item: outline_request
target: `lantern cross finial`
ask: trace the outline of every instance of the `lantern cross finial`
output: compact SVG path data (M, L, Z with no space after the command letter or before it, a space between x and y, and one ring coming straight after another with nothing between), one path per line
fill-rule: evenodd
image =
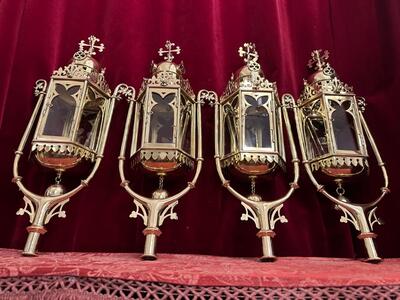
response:
M97 49L100 53L101 52L104 50L104 45L102 42L100 45L96 45L96 43L100 41L98 38L92 35L88 38L89 43L85 43L84 39L80 41L79 46L79 51L83 51L85 53L89 56L95 55L96 54L95 50ZM84 51L84 47L89 47L89 49L85 50Z
M172 62L172 61L174 58L173 53L179 54L181 50L181 48L180 47L175 45L175 43L172 43L168 40L167 40L164 47L167 49L165 50L162 48L159 49L158 53L161 57L162 56L165 54L167 55L165 57L164 55L164 60L169 61L167 62ZM176 47L174 50L173 47L176 46Z
M259 56L258 55L257 50L256 52L254 43L244 43L243 47L240 47L238 51L239 55L239 56L244 58L244 60L251 71L258 71L260 67L257 61Z
M315 70L321 70L327 65L327 61L329 57L329 51L325 50L326 51L322 51L321 49L317 50L312 51L311 55L312 57L308 62L308 64L307 64L309 68L313 68L313 66Z

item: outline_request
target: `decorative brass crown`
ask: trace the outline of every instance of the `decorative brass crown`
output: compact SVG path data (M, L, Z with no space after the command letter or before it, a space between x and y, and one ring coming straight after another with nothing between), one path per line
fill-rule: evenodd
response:
M311 99L316 95L323 93L327 93L344 94L353 93L353 88L339 80L334 69L330 65L327 61L329 57L329 53L326 49L324 52L321 49L312 51L311 56L312 56L308 63L308 68L316 70L308 79L309 80L304 80L304 88L300 96L299 103L305 102Z
M64 67L61 67L57 70L53 72L53 77L69 79L73 78L89 80L89 81L110 96L111 90L105 80L104 73L105 75L105 68L100 69L100 64L92 57L96 54L95 50L102 52L104 49L104 44L96 45L99 39L92 35L88 38L89 44L85 43L82 39L79 45L79 49L73 56L72 62L68 65ZM84 48L89 47L86 49Z
M188 80L183 78L184 71L184 66L182 62L178 65L173 62L174 57L173 53L178 54L181 52L181 48L168 40L167 40L165 44L165 49L161 48L159 49L158 54L164 58L164 61L156 65L153 61L151 65L152 77L150 78L145 78L142 83L141 87L139 91L139 99L143 93L147 85L152 84L156 85L160 85L164 87L171 85L179 85L180 87L189 97L194 98L195 94Z
M106 97L111 97L111 90L105 79L105 68L101 68L99 62L93 58L97 51L102 53L105 47L103 43L96 45L100 40L91 34L88 39L88 44L83 40L80 41L78 51L74 53L71 63L66 66L61 67L53 72L52 79L61 79L70 80L72 79L87 80L104 93ZM61 141L53 141L33 140L31 151L51 153L57 153L61 155L75 156L93 161L95 160L96 154L95 152L85 147L71 143L66 144Z
M265 78L262 70L259 63L257 61L259 57L255 47L254 43L244 43L243 47L240 47L238 51L240 57L242 57L246 65L242 66L235 74L232 74L227 86L223 94L220 99L222 103L240 88L256 89L265 88L272 88L276 92L276 82L270 82Z

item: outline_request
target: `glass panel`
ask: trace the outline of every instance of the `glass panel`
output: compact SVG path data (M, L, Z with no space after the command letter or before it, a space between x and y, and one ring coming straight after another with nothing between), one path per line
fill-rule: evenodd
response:
M229 154L235 151L236 145L236 135L235 130L233 124L233 119L232 114L228 113L225 117L224 132L224 155L225 155Z
M336 144L338 150L345 150L358 151L359 147L356 136L355 124L353 116L346 110L350 107L350 101L345 101L341 104L335 101L330 100L329 103L335 110L332 114L332 123Z
M149 143L173 143L173 139L174 131L173 132L174 124L174 112L172 107L168 104L175 99L175 93L170 93L163 97L159 93L152 92L152 98L157 104L152 107L151 114L150 122Z
M189 101L185 106L185 102L182 96L182 102L181 104L183 108L181 112L180 125L181 144L181 148L186 152L190 154L191 154L191 110L192 106Z
M132 121L132 125L131 123L132 128L131 135L132 135L131 140L132 141L130 149L130 156L132 156L137 150L139 148L142 146L142 134L143 114L142 107L143 107L140 102L136 102L135 107L135 111L134 115L131 119Z
M80 86L73 86L66 89L62 84L56 84L55 90L58 94L51 101L48 107L48 113L45 125L43 131L42 135L58 136L69 137L73 121L76 106L76 102L74 96L80 90Z
M95 101L90 101L85 104L82 114L77 134L76 141L80 144L95 150L100 131L102 114L98 103L93 102Z
M245 145L248 147L267 148L271 148L271 142L270 121L269 114L266 108L262 106L268 101L268 96L262 96L257 98L257 99L249 95L245 95L246 102L251 105L251 106L246 109L245 116Z
M325 154L329 152L328 146L325 126L324 121L322 117L307 117L305 121L305 135L307 140L308 152L312 154L310 158L314 158Z

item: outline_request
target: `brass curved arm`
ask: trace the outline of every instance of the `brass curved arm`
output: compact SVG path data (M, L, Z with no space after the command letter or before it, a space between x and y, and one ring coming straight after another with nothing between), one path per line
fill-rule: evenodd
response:
M126 145L129 133L129 129L131 121L132 116L132 112L134 108L134 101L130 99L129 105L121 147L119 158L119 172L121 180L121 186L135 199L139 201L143 204L148 205L154 201L153 199L143 196L137 193L130 188L129 183L125 176L124 165L126 149ZM202 156L201 117L201 105L200 101L197 101L197 116L196 114L197 122L197 127L198 135L197 140L198 144L197 147L196 170L192 181L187 183L187 187L178 193L175 194L164 199L158 199L157 201L164 207L176 201L182 197L192 189L195 185L197 181L202 168L202 164L203 160Z
M303 164L310 179L316 188L318 192L322 193L325 196L336 204L341 205L350 210L353 210L353 205L345 203L346 202L341 201L335 197L333 196L325 190L324 186L319 183L313 174L312 170L311 170L309 162L308 162L304 143L301 141L305 141L304 136L300 122L300 116L299 118L300 111L299 107L297 105L293 105L293 107L297 132L299 139L300 143L300 147L303 159Z
M389 187L389 180L385 164L382 159L374 139L370 131L368 126L362 113L360 111L360 119L363 127L375 156L379 167L380 167L384 181L384 185L381 189L381 195L374 201L366 205L369 207L375 206L376 205L382 200L384 196L390 192Z
M18 183L23 178L18 175L18 165L20 157L23 155L23 151L25 147L28 138L31 132L32 128L40 109L42 105L43 99L46 92L47 86L47 82L42 79L38 79L35 84L35 95L39 96L34 110L22 137L19 144L17 151L15 151L15 156L13 164L13 182Z
M142 259L149 260L153 260L157 259L156 252L156 246L157 236L161 235L161 231L158 227L162 225L164 219L168 216L176 220L177 216L173 211L173 207L177 204L179 199L189 192L190 189L194 188L202 168L203 161L202 154L202 142L201 119L201 107L200 92L196 104L197 106L196 118L197 120L197 147L196 170L192 181L188 183L186 187L178 193L161 199L148 198L137 193L129 186L129 182L125 176L124 165L125 159L126 147L134 106L139 104L130 99L119 157L119 172L121 180L121 186L127 191L129 195L133 197L137 210L141 209L142 213L132 212L133 217L141 216L146 227L143 232L146 237ZM131 153L135 146L131 145Z
M302 124L300 122L300 109L298 106L294 106L294 111L297 130L300 142L300 146L302 154L304 167L310 179L318 191L338 206L335 206L342 210L344 214L339 221L346 223L350 221L359 232L358 238L363 240L368 254L367 262L375 263L381 261L381 259L378 255L374 245L373 238L377 235L372 232L373 223L380 223L375 214L375 209L369 210L372 207L379 203L385 195L389 192L388 185L388 179L385 167L380 157L378 150L366 123L361 113L360 114L361 123L366 133L383 174L385 185L381 190L382 192L380 196L375 200L369 203L363 204L359 204L342 201L325 190L324 186L320 184L313 174L306 153L304 143L304 136Z
M19 162L36 119L42 106L44 96L46 92L47 83L43 80L37 80L35 90L35 95L39 97L38 101L23 135L15 155L13 166L13 180L24 195L25 207L20 209L16 214L22 214L27 213L30 217L31 226L26 227L29 233L24 249L23 255L36 256L36 249L39 237L47 231L44 227L54 215L65 216L65 212L62 209L63 205L74 195L87 186L97 171L102 159L104 150L105 142L107 138L114 107L118 88L108 102L107 113L104 117L105 121L102 131L98 147L94 164L90 173L79 185L70 191L59 195L52 196L46 195L44 196L36 194L28 190L22 182L22 178L18 173Z
M99 148L94 165L90 173L77 187L66 193L58 196L46 197L34 193L28 190L22 183L22 177L18 173L18 167L20 158L22 155L27 140L42 103L45 92L45 88L40 94L38 102L33 113L26 129L20 143L14 159L13 170L13 180L24 195L36 203L41 199L41 201L46 202L51 201L53 206L71 197L87 186L94 176L98 169L104 153L105 142L107 138L115 104L115 99L117 99L118 90L127 85L121 84L115 89L112 97L110 98L109 113L106 117L107 118L104 129L104 134L101 143L99 144Z
M287 106L290 106L290 101L294 99L289 95L284 95L283 99L284 104L281 106L287 134L289 139L290 147L294 169L293 182L289 183L290 188L283 197L270 201L254 201L242 195L233 188L223 174L221 166L219 137L220 131L220 104L217 100L211 103L211 104L215 105L214 115L215 123L215 157L216 169L224 187L234 196L241 201L246 210L246 213L242 215L242 220L252 219L259 230L257 236L261 238L263 254L259 261L270 262L276 259L273 253L272 239L275 235L274 229L275 223L279 220L282 222L287 222L287 220L284 216L280 214L280 210L283 205L283 202L287 200L298 187L299 171L299 161L294 143L293 136L287 112Z
M277 206L287 200L298 187L299 171L299 160L297 156L297 152L295 146L293 136L287 111L288 102L283 104L283 114L285 125L289 140L293 166L294 166L294 176L293 181L289 184L290 188L284 196L275 200L272 200L268 202L275 202ZM219 151L220 147L219 142L219 114L220 104L217 100L215 103L215 111L214 109L215 117L215 159L217 171L220 178L224 187L232 194L240 200L250 206L254 205L254 201L249 200L248 198L242 195L233 188L223 174L220 162L220 155ZM289 95L293 99L289 94L285 94L283 97L286 102Z
M382 172L384 180L384 187L381 188L381 195L375 200L369 203L363 204L352 204L344 202L327 192L322 184L320 184L313 174L305 152L304 144L300 142L300 146L302 154L303 159L303 163L305 167L307 173L310 179L318 191L336 204L340 205L344 207L349 210L354 210L354 205L356 205L365 208L369 208L374 206L380 202L387 193L389 193L388 184L388 178L387 174L386 169L371 133L362 114L360 112L360 119L363 127L370 142L372 148ZM302 131L302 126L300 125L299 112L300 114L299 107L294 106L295 117L297 130L300 141L304 141L304 135Z

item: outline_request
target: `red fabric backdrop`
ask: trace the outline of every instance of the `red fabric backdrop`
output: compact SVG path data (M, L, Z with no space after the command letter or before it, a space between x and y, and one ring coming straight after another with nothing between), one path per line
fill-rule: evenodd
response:
M23 204L22 195L11 182L13 155L35 104L32 88L37 78L49 79L53 70L68 63L80 40L94 34L106 45L106 51L97 57L107 69L106 77L113 88L122 81L139 89L143 77L149 75L150 60L159 60L157 51L168 38L183 48L180 58L185 62L186 74L196 92L201 88L212 89L221 94L231 73L243 64L236 51L245 42L255 42L260 56L260 62L268 79L277 82L280 94L286 91L298 96L302 86L302 79L309 74L305 66L313 49L328 49L331 53L330 61L343 81L353 85L357 94L366 97L368 105L365 115L388 167L392 192L379 206L378 213L387 223L375 230L380 235L376 241L379 253L384 257L398 257L400 252L400 208L398 187L400 160L397 90L400 86L400 1L347 0L205 1L154 1L124 0L117 1L25 0L2 0L0 4L0 138L0 247L23 248L29 218L14 215ZM119 185L117 161L127 106L126 102L119 102L115 112L103 163L91 184L66 205L67 219L53 219L48 226L48 233L42 237L39 247L44 251L143 251L142 221L128 218L133 206L132 200ZM158 252L191 253L244 256L261 255L261 246L253 223L239 221L242 210L240 203L221 187L213 162L213 110L209 107L203 107L204 150L205 164L196 188L180 202L177 208L179 221L165 221L158 246ZM274 245L277 256L351 256L363 254L363 248L348 224L339 223L339 214L327 200L318 196L306 175L302 173L299 190L287 201L283 210L290 223L277 225ZM356 198L375 197L382 182L377 169L373 167L370 178L357 183L349 192ZM24 182L36 192L52 182L52 172L37 167L23 169ZM280 182L269 182L268 186L278 194L287 188ZM144 177L138 179L139 186L152 187L157 184ZM32 158L28 165L37 165ZM168 182L177 182L179 177Z

